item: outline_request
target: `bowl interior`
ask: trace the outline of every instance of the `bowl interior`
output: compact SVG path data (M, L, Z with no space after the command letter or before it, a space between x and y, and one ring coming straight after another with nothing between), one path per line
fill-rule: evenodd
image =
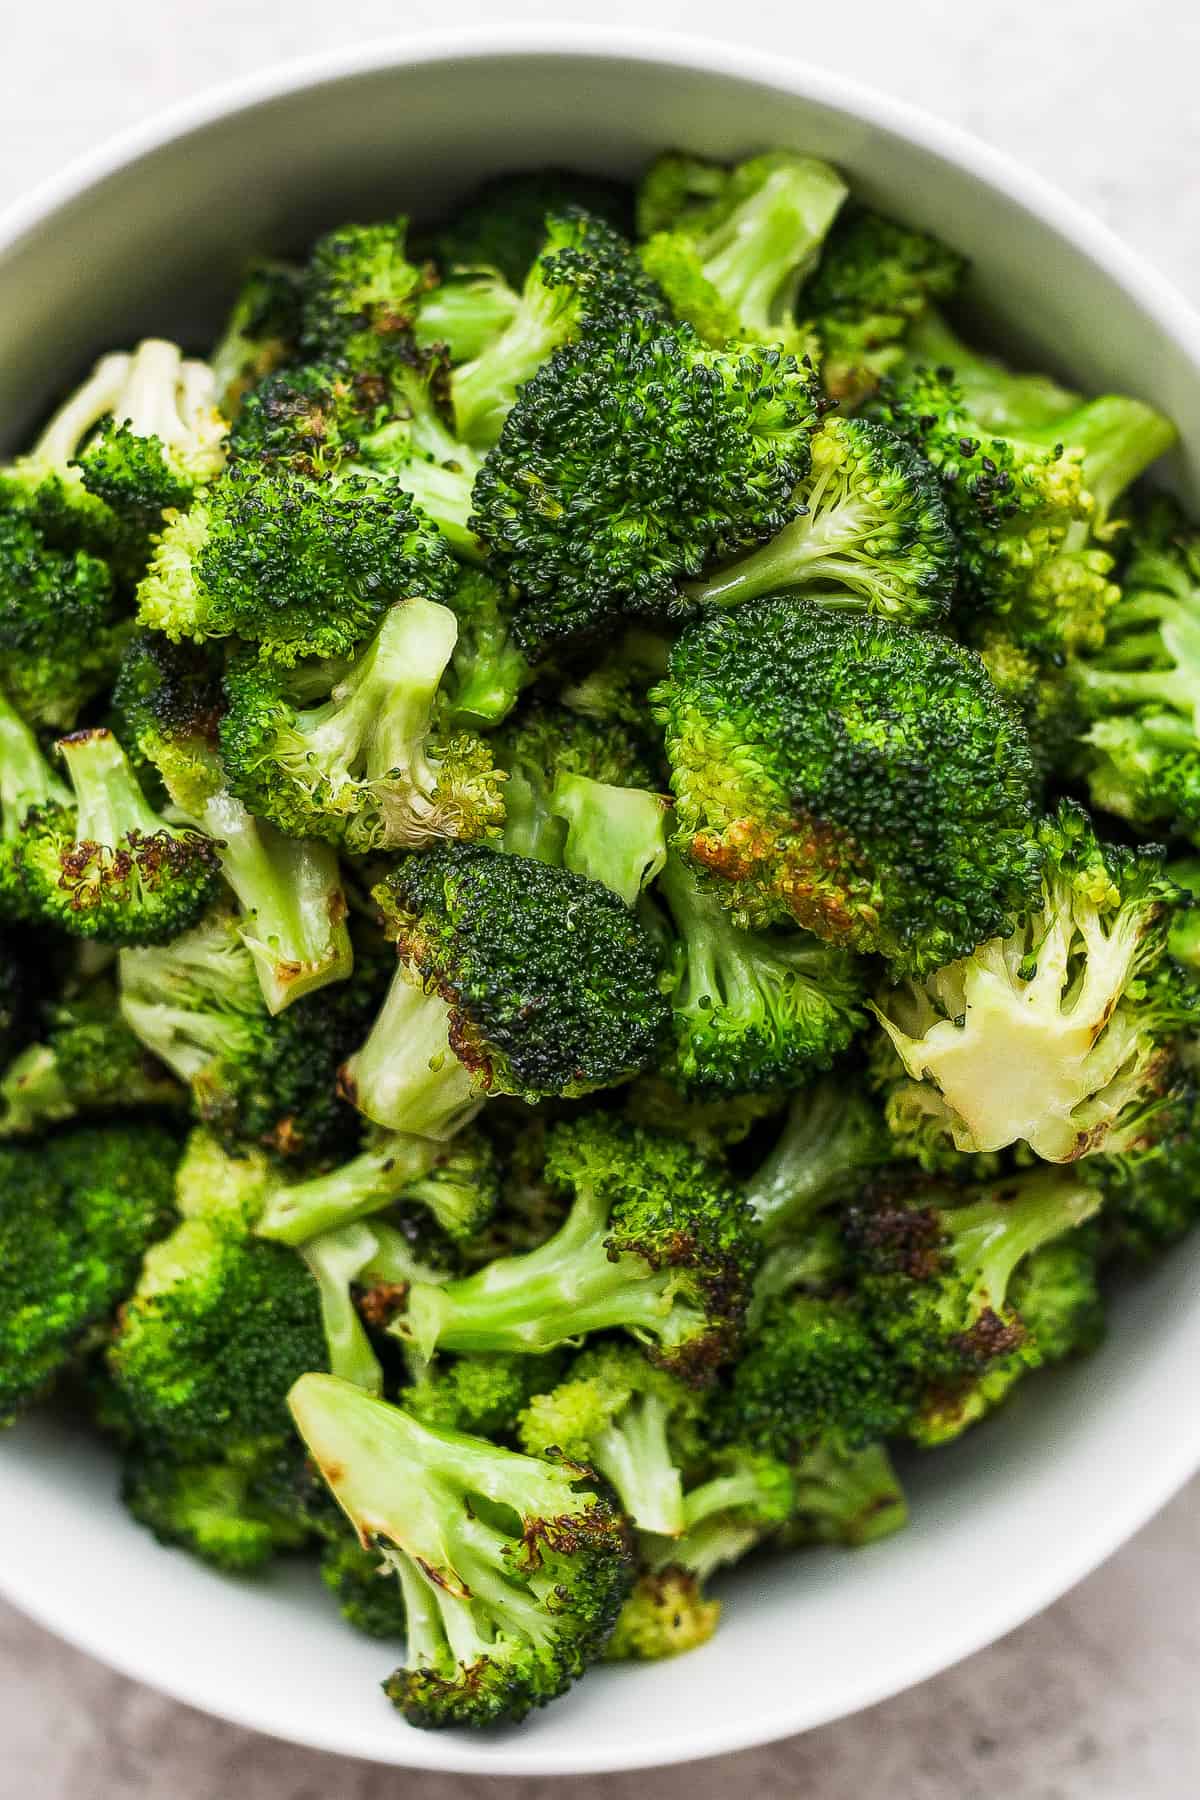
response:
M1122 1300L1108 1345L1089 1362L1031 1385L1003 1415L955 1448L911 1465L912 1528L866 1551L760 1562L726 1581L723 1629L706 1649L672 1664L595 1671L575 1693L518 1731L473 1740L414 1733L392 1714L376 1687L395 1657L344 1628L308 1568L286 1568L260 1584L231 1583L154 1544L121 1513L106 1453L61 1421L33 1420L0 1441L0 1587L35 1616L95 1654L189 1702L262 1730L339 1752L409 1765L500 1773L570 1773L650 1765L737 1748L833 1719L933 1672L1013 1626L1086 1572L1152 1512L1200 1461L1200 1422L1173 1395L1200 1363L1199 1242ZM270 86L234 110L193 108L176 133L130 160L96 161L87 180L30 209L0 253L0 420L11 443L98 350L156 331L202 343L250 252L291 249L331 222L403 209L427 216L491 170L550 162L628 173L665 145L727 157L779 142L836 160L862 194L940 233L973 257L973 301L1003 336L1086 387L1122 387L1156 402L1178 420L1187 446L1176 477L1195 497L1200 425L1200 338L1177 301L1070 207L948 132L813 72L772 68L729 49L613 49L364 52L333 72Z

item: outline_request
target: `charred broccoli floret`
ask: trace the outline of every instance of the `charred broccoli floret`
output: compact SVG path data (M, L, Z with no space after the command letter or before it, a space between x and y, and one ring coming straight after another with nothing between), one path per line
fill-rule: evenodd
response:
M780 597L760 600L689 625L672 650L669 677L655 692L656 714L664 723L676 802L675 845L708 879L739 925L797 922L829 941L859 951L881 951L901 969L926 969L1008 927L1012 911L1036 892L1039 850L1032 838L1032 762L1024 733L973 653L934 634L880 619L836 618L805 601Z
M109 563L83 549L53 549L29 518L16 511L0 510L0 660L4 690L25 719L38 727L71 728L85 704L112 681L130 625L122 618Z
M375 1546L393 1570L403 1592L407 1642L405 1662L385 1684L387 1695L414 1725L435 1728L516 1720L562 1693L600 1652L628 1586L630 1557L623 1523L583 1468L524 1457L476 1438L437 1430L331 1376L308 1374L292 1390L291 1407L300 1433L364 1546Z

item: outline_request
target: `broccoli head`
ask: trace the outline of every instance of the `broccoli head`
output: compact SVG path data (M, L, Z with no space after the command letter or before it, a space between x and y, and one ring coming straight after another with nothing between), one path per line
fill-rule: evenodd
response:
M802 1456L793 1467L795 1511L780 1535L780 1548L791 1548L817 1543L854 1548L879 1540L905 1527L908 1517L907 1501L885 1447L877 1444L850 1451L822 1442Z
M295 357L301 326L301 271L286 263L263 260L251 264L241 281L219 337L209 357L218 409L229 419L235 422L244 396L276 368Z
M186 1097L164 1064L150 1054L120 1016L115 992L109 979L97 979L78 992L68 993L44 1006L38 1032L7 1065L0 1080L0 1137L26 1137L44 1133L48 1127L76 1118L144 1108L177 1111Z
M452 727L486 731L500 724L512 710L522 691L533 681L536 671L517 643L513 623L513 606L501 585L480 570L464 569L449 603L459 627L450 665L441 687L441 702Z
M1154 1120L1147 1144L1113 1156L1100 1155L1090 1166L1105 1187L1105 1219L1109 1253L1143 1265L1170 1248L1190 1231L1200 1215L1200 1111L1193 1082L1180 1082Z
M0 693L0 918L11 920L36 918L37 907L23 877L23 856L26 822L67 813L71 793L48 764L31 729Z
M707 1597L697 1574L670 1564L663 1568L641 1571L623 1607L603 1655L606 1661L655 1661L695 1650L711 1639L720 1621L720 1602Z
M430 250L445 270L497 270L507 282L520 287L545 244L547 218L577 207L602 220L628 238L633 232L633 196L626 184L579 171L549 168L497 176L480 185L431 236Z
M245 1574L260 1568L278 1552L302 1548L311 1535L305 1521L272 1503L271 1495L259 1492L256 1481L258 1456L235 1453L227 1459L180 1460L158 1448L137 1444L123 1457L122 1498L133 1517L165 1545L179 1547L228 1574Z
M409 1414L330 1376L309 1373L296 1382L290 1402L299 1431L365 1548L376 1548L394 1572L403 1594L407 1641L405 1662L385 1684L387 1695L412 1723L420 1727L477 1726L516 1720L563 1692L601 1651L628 1585L631 1559L623 1523L584 1468L526 1457L463 1434L432 1429Z
M4 690L22 715L37 727L71 728L85 704L112 681L130 626L121 616L109 563L83 549L52 549L31 520L17 511L0 510L0 647Z
M301 349L308 355L343 360L351 370L375 371L408 343L420 296L436 279L432 272L409 261L407 250L407 218L401 217L390 220L341 226L318 240L312 249L302 277Z
M669 677L652 696L666 733L676 803L675 847L703 872L740 926L796 922L829 941L860 952L880 951L902 969L926 969L1008 927L1011 911L1035 893L1040 855L1032 836L1032 762L1025 735L973 653L932 633L880 619L836 618L808 601L771 596L687 626L672 651Z
M342 1618L355 1629L367 1636L382 1641L399 1641L405 1636L405 1614L403 1594L390 1566L377 1551L364 1549L357 1537L347 1532L340 1534L325 1546L321 1553L320 1570L322 1581L337 1601Z
M890 1159L892 1146L879 1110L861 1088L832 1076L800 1090L793 1100L784 1123L770 1151L745 1180L744 1193L766 1242L802 1238L826 1207L852 1197L873 1171Z
M1131 849L1101 842L1083 810L1066 801L1037 833L1045 856L1040 898L1010 934L991 938L970 955L880 996L875 1009L907 1077L921 1087L903 1090L906 1106L959 1151L995 1151L1019 1143L1055 1163L1138 1145L1169 1084L1176 1036L1196 1017L1196 990L1167 954L1171 915L1188 902L1164 872L1163 851L1153 845Z
M538 1396L550 1390L562 1375L562 1357L556 1352L536 1356L502 1353L444 1356L423 1367L400 1397L404 1406L429 1427L492 1438L517 1439L522 1413ZM532 1454L542 1453L526 1445Z

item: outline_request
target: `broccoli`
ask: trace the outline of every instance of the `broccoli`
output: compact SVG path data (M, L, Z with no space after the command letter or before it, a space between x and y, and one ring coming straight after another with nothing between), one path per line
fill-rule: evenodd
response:
M459 270L422 296L413 326L413 337L419 349L442 351L452 363L472 361L512 323L520 304L520 296L497 269L486 267ZM538 248L544 231L544 217L538 228Z
M584 667L565 671L567 678L559 696L564 706L598 723L614 723L644 731L649 717L648 690L666 674L671 638L644 626L634 625L625 628L615 645L597 656L592 645Z
M216 381L209 365L183 357L177 346L164 340L145 339L127 359L127 369L109 419L87 443L78 460L83 486L101 501L138 537L149 536L166 509L188 507L197 491L213 480L223 466L227 423L215 406Z
M215 892L221 870L216 847L210 837L190 827L169 825L147 802L121 745L108 730L79 730L58 742L73 794L71 802L53 801L26 812L17 857L30 908L38 918L71 934L117 944L166 942L198 919Z
M321 1554L320 1569L322 1581L337 1601L341 1615L353 1628L372 1638L383 1641L399 1641L405 1637L405 1613L403 1595L387 1562L376 1552L365 1549L353 1535L344 1532L324 1547Z
M1037 776L1043 784L1078 761L1078 739L1082 733L1081 709L1075 693L1066 657L1062 653L1031 650L997 628L987 627L977 636L976 646L997 692L1016 710L1026 730Z
M402 216L388 221L342 226L320 238L312 248L302 278L302 316L300 346L306 356L341 360L352 370L373 373L408 345L420 297L437 280L433 272L409 261L407 251L407 219Z
M496 442L520 388L559 347L591 330L612 331L623 315L635 312L661 313L663 302L654 284L644 273L632 247L603 220L575 207L547 217L543 246L524 281L517 310L504 330L486 344L477 357L454 368L450 383L456 435L467 443L486 447Z
M480 455L456 439L441 418L442 395L450 375L443 351L412 352L389 371L388 394L382 422L360 441L356 466L381 477L394 476L424 514L433 519L457 556L466 561L480 561L481 551L471 520L473 487L480 468Z
M32 449L0 469L0 505L28 516L55 548L106 554L124 550L121 524L106 503L86 489L78 462L79 453L118 405L129 373L130 357L124 353L111 353L101 357L86 380L55 410Z
M670 1564L663 1568L640 1571L603 1653L605 1661L655 1661L694 1650L710 1640L719 1625L721 1604L706 1595L697 1574Z
M797 589L810 592L824 608L868 612L915 623L939 620L948 609L958 573L956 545L937 472L920 452L880 424L858 419L833 419L812 439L812 468L793 495L794 516L768 543L687 588L691 598L702 605L735 605L761 595Z
M1147 1144L1113 1156L1101 1155L1088 1165L1104 1186L1108 1254L1145 1265L1183 1239L1200 1217L1200 1112L1193 1082L1180 1082L1154 1120Z
M546 1173L550 1182L575 1196L565 1222L542 1248L491 1262L474 1274L440 1286L415 1284L391 1330L427 1358L437 1349L538 1353L597 1329L622 1328L637 1336L651 1361L694 1385L704 1385L736 1348L757 1253L748 1210L728 1178L682 1141L594 1116L556 1126L548 1138Z
M46 1389L65 1366L92 1343L131 1286L144 1250L169 1227L176 1144L169 1134L154 1126L127 1123L66 1131L33 1145L0 1145L0 1424L7 1424Z
M593 1467L611 1482L627 1515L637 1529L665 1536L679 1536L684 1527L683 1474L672 1432L676 1422L691 1426L698 1409L695 1394L672 1374L651 1367L633 1345L606 1344L587 1349L573 1361L564 1379L549 1391L535 1393L519 1418L520 1447L534 1456L558 1455Z
M803 307L821 342L821 374L827 392L845 406L857 404L874 390L880 377L893 371L928 316L934 302L952 297L966 273L964 259L936 238L865 207L848 204L835 220L824 246L817 269L804 288ZM949 358L928 355L923 359L935 366Z
M785 1122L770 1151L745 1180L744 1193L766 1242L786 1241L807 1232L818 1215L831 1204L853 1197L870 1173L890 1159L891 1143L878 1110L862 1090L832 1076L801 1090L793 1100Z
M402 1306L410 1285L417 1281L430 1285L446 1279L446 1272L418 1261L403 1233L379 1216L346 1224L307 1240L299 1248L299 1254L316 1283L327 1358L319 1366L369 1392L379 1394L384 1384L383 1371L366 1325L382 1329Z
M1200 840L1200 532L1186 524L1173 502L1163 496L1153 501L1135 529L1121 597L1107 616L1105 642L1072 665L1073 692L1084 717L1080 754L1093 802L1139 826L1179 829Z
M614 614L679 610L684 578L699 576L710 562L774 536L795 513L794 491L810 467L810 437L820 413L810 373L775 349L705 347L689 328L635 314L559 350L524 386L475 482L472 527L489 546L491 561L520 591L515 628L527 652L579 630L594 631Z
M26 719L38 727L72 728L82 708L112 681L130 626L120 615L110 564L82 549L52 549L30 519L16 511L0 510L0 651L5 692Z
M622 1115L631 1123L680 1137L714 1160L721 1161L765 1121L780 1113L787 1104L787 1094L777 1090L730 1094L719 1090L685 1094L660 1074L640 1076L623 1090Z
M1200 974L1200 912L1194 903L1189 907L1182 907L1173 914L1168 935L1168 946L1171 956L1194 974ZM1200 857L1193 856L1174 861L1167 868L1168 877L1186 894L1192 896L1193 902L1200 897Z
M1102 1205L1102 1188L1086 1171L1041 1168L967 1190L922 1178L884 1181L848 1210L845 1231L862 1301L872 1328L892 1361L897 1382L909 1381L914 1403L907 1430L920 1441L934 1442L962 1427L953 1421L983 1408L973 1391L982 1379L1037 1365L1043 1354L1017 1299L1036 1292L1036 1280L1017 1286L1017 1274L1031 1271L1036 1254L1086 1223ZM1090 1312L1094 1283L1086 1277L1083 1297Z
M794 1548L816 1543L856 1548L894 1534L908 1523L907 1500L883 1445L868 1445L854 1452L820 1443L797 1461L792 1470L795 1487L794 1513L779 1535L780 1548Z
M288 1441L287 1393L299 1374L328 1366L317 1288L304 1264L291 1249L250 1236L255 1216L271 1180L270 1166L262 1156L229 1159L203 1130L192 1137L176 1178L176 1203L182 1219L172 1232L149 1249L108 1351L108 1367L134 1430L142 1440L181 1462L221 1461L264 1454Z
M671 1073L686 1091L742 1093L794 1084L807 1071L827 1067L864 1024L862 979L851 957L805 933L741 930L717 898L677 856L670 856L654 890L666 901L675 931L672 1003L676 1041Z
M256 1459L253 1453L222 1459L181 1460L159 1449L137 1444L125 1456L122 1474L122 1499L133 1517L165 1545L180 1547L226 1573L244 1574L257 1570L278 1552L302 1548L311 1534L303 1521L276 1506L256 1489Z
M114 693L114 703L137 756L159 773L173 802L213 834L224 878L240 904L239 933L252 955L267 1008L274 1014L325 985L346 979L353 965L353 950L346 921L347 908L335 851L322 843L289 839L265 820L255 819L225 786L215 750L223 701L219 675L207 651L145 633L131 644Z
M440 702L452 727L486 731L500 724L511 711L523 690L534 680L536 672L515 640L512 607L505 590L485 572L465 568L448 603L458 622L458 633L449 665L440 687Z
M455 271L497 270L506 282L520 287L544 247L547 216L578 207L608 223L617 232L628 238L634 230L633 197L626 184L578 171L551 168L497 176L482 184L433 235L430 250L442 268Z
M319 481L346 472L365 472L356 463L362 439L375 429L384 410L388 383L383 376L351 373L340 362L287 365L271 374L247 395L228 439L231 460L249 466L258 465Z
M210 358L217 406L226 417L235 423L245 396L278 366L292 360L297 348L301 321L301 271L286 263L261 260L251 264L244 275Z
M504 813L499 778L486 745L469 733L435 741L438 684L452 657L457 635L456 617L446 606L413 598L391 607L370 643L349 668L332 673L317 705L299 705L289 694L289 673L250 653L234 658L226 675L228 707L220 723L221 761L232 793L255 814L292 836L323 838L356 854L411 847L446 838L472 839L495 830Z
M399 964L391 989L367 1040L343 1069L343 1090L368 1118L391 1129L431 1136L450 1135L487 1093L511 1093L530 1101L554 1095L574 1096L623 1081L654 1061L667 1019L654 951L642 928L608 889L568 871L476 846L441 846L405 860L375 892L397 945Z
M258 1229L263 1235L296 1245L333 1228L379 1212L399 1202L425 1207L446 1237L452 1241L472 1237L485 1228L495 1213L499 1197L499 1174L493 1146L480 1131L467 1129L445 1144L381 1130L369 1132L365 1148L350 1161L306 1181L280 1188L266 1204Z
M1001 361L967 346L935 307L926 309L906 337L904 374L923 368L950 371L967 409L985 432L1022 434L1024 429L1052 427L1082 406L1084 396L1062 386L1047 374L1014 372Z
M385 1684L386 1694L413 1725L433 1728L518 1720L563 1692L601 1651L628 1585L630 1556L623 1523L584 1469L527 1458L472 1437L432 1429L405 1412L330 1376L307 1374L294 1386L290 1402L298 1429L365 1548L377 1547L401 1584L407 1623L406 1661Z
M562 1357L553 1351L539 1356L492 1353L440 1358L423 1367L400 1397L404 1406L427 1426L491 1438L516 1438L522 1413L540 1394L550 1391L562 1374Z
M1032 760L1024 734L973 653L934 634L881 619L834 617L807 601L772 596L688 625L671 652L670 677L653 692L656 713L665 726L676 801L675 847L703 872L741 927L790 921L854 951L881 951L901 970L927 969L1009 927L1010 913L1036 893L1039 851L1032 837Z
M98 979L80 991L47 1004L38 1034L8 1064L0 1080L0 1137L26 1137L44 1133L47 1127L77 1118L143 1108L177 1110L185 1096L166 1067L145 1048L119 1015L116 993L108 979Z
M816 266L822 245L848 193L841 176L826 163L783 150L760 155L726 169L683 155L662 156L643 177L638 198L639 229L647 239L640 250L647 270L662 288L674 310L715 346L734 338L778 345L802 357L815 348L808 330L796 322L796 304L803 284Z
M910 1105L959 1151L995 1151L1020 1142L1050 1162L1137 1146L1169 1081L1175 1038L1196 1017L1196 990L1166 954L1171 917L1185 899L1164 872L1163 851L1154 845L1131 849L1101 842L1083 810L1065 801L1037 832L1045 857L1040 898L1010 935L991 938L970 955L879 996L874 1009L908 1078L922 1085Z
M692 1574L701 1585L718 1570L739 1561L751 1551L775 1541L794 1511L796 1496L795 1481L791 1466L773 1455L756 1453L739 1444L732 1444L711 1458L707 1478L688 1488L684 1500L685 1531L676 1539L657 1539L649 1535L642 1539L643 1554L651 1570L682 1569Z
M26 823L65 812L70 803L70 791L49 766L31 729L0 694L0 917L7 919L28 919L37 912L22 875Z
M332 482L315 481L269 463L235 459L188 513L171 513L137 593L140 622L177 642L238 635L260 644L285 667L307 656L348 656L374 629L391 603L418 594L434 601L452 596L456 567L442 536L414 510L410 497L395 479L353 474Z

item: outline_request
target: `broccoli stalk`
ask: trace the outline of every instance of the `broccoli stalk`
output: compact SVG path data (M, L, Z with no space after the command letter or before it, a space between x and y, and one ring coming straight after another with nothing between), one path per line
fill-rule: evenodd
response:
M406 1660L384 1689L411 1723L425 1728L515 1720L564 1691L602 1648L628 1583L629 1555L621 1520L590 1483L586 1469L558 1467L455 1433L438 1431L335 1377L309 1374L296 1383L289 1400L300 1434L365 1547L377 1545L402 1586L407 1624Z
M128 358L124 380L111 408L111 420L86 447L79 460L84 486L140 531L149 533L165 508L187 506L195 490L213 480L222 468L227 424L215 406L216 384L212 370L204 363L184 358L177 346L164 340L145 339Z
M551 814L565 823L566 833L562 853L562 866L593 881L602 882L630 908L661 872L667 860L665 825L668 802L661 796L641 789L617 787L579 774L562 774L555 780L550 799Z
M299 1246L310 1239L380 1211L406 1194L434 1168L440 1156L453 1156L453 1147L446 1153L429 1139L379 1132L367 1149L346 1163L303 1182L279 1185L266 1201L257 1227L258 1235Z
M999 434L1053 426L1083 404L1083 397L1042 373L1015 373L1002 362L966 345L939 311L930 307L912 326L905 344L905 366L910 371L920 367L949 370L969 412L985 430Z
M848 1197L860 1186L867 1172L888 1160L892 1148L878 1111L859 1089L830 1077L800 1092L793 1101L783 1128L770 1152L744 1183L744 1194L768 1243L805 1233L819 1213L834 1201Z
M383 1374L351 1292L354 1286L367 1291L380 1286L401 1295L406 1285L417 1279L432 1284L445 1277L416 1260L400 1232L376 1220L346 1224L304 1242L298 1252L316 1281L330 1373L375 1395L382 1392Z
M737 1446L717 1455L715 1472L685 1493L683 1509L684 1531L677 1539L643 1539L643 1553L652 1570L683 1569L702 1585L720 1569L739 1561L751 1551L773 1538L789 1520L795 1504L795 1483L790 1466L776 1458Z
M483 1099L475 1073L452 1049L453 1016L449 1002L401 964L396 970L383 1005L365 1042L344 1065L340 1078L341 1092L369 1119L393 1132L439 1140L452 1138L471 1118Z
M443 349L454 364L474 360L512 324L520 305L520 297L497 270L484 267L466 271L440 283L422 298L413 327L413 336L420 349Z

